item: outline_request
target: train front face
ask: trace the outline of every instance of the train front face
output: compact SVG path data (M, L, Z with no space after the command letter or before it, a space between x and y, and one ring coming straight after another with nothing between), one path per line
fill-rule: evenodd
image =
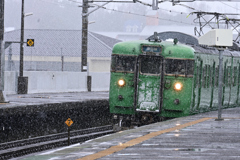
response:
M192 88L194 80L194 55L195 57L194 49L188 46L180 44L173 45L165 43L164 56L164 68L163 101L161 108L161 116L166 117L179 117L186 116L190 114L190 110L191 102L193 97L193 93Z
M109 97L110 112L117 117L121 116L124 119L130 119L138 117L143 121L147 119L151 121L151 117L156 116L172 117L183 116L186 105L190 106L191 97L192 75L194 60L194 51L189 47L181 45L176 45L171 42L155 42L141 41L139 42L123 42L114 46L112 57L111 70L111 75ZM173 67L180 67L181 70L174 70Z

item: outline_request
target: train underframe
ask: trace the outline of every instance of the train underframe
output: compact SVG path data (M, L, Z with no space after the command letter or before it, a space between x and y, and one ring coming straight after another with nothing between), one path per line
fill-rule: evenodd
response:
M159 116L159 113L145 112L137 112L137 113L132 115L114 114L112 116L112 124L115 131L117 131L125 129L132 128L136 126L140 126L149 124L157 122L163 121L167 118Z

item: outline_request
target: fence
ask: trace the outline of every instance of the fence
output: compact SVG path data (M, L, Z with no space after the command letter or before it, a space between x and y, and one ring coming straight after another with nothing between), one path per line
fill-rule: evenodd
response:
M87 73L79 72L69 72L49 71L26 71L23 75L28 77L28 93L44 93L65 92L77 92L88 91L87 84ZM110 78L110 73L108 72L103 72L99 73L95 72L90 72L89 74L92 78L91 86L91 91L107 91L109 90ZM17 81L18 73L14 71L6 71L5 73L4 82L5 80L4 90L6 94L16 94L17 92Z

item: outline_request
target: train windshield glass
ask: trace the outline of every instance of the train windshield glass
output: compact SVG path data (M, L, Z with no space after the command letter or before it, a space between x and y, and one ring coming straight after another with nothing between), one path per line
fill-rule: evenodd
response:
M136 60L136 57L134 56L130 56L116 55L112 55L111 66L111 71L130 72L134 72L134 68Z
M194 61L192 60L187 60L171 59L166 59L166 63L165 70L166 74L183 75L193 75L194 67Z
M151 56L143 56L145 57L141 57L141 73L146 74L159 74L161 73L161 69L162 59L161 57Z

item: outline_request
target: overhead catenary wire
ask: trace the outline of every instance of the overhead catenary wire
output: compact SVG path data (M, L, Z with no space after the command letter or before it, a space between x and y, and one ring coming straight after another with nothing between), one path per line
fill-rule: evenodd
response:
M155 19L160 19L161 20L173 22L178 23L192 25L196 26L192 23L190 23L179 21L168 19L157 17L148 16L143 14L134 13L130 12L122 11L114 9L110 9L105 7L102 7L103 9L112 11L121 13L134 15L139 16L147 17Z
M158 9L163 11L173 13L184 14L189 15L189 13L176 11L174 10L170 10L158 7ZM150 4L148 4L139 0L136 0L136 2L138 2L146 6L152 7L152 5ZM59 5L60 4L62 3L60 2L50 2L46 0L39 0L45 2ZM67 0L70 2L82 4L83 3L76 0ZM99 6L98 4L94 4L93 2L100 2L100 1L88 1L92 3L91 6L92 5ZM191 7L188 7L194 10L197 10ZM112 1L113 2L117 2L119 3L120 1ZM122 1L120 2L125 2L127 1ZM103 2L102 0L101 3L102 2ZM186 6L185 4L184 6Z
M182 22L184 21L179 21L163 18L157 17L153 17L142 14L135 13L128 11L130 12L117 10L116 9L112 9L105 7L100 7L106 10L127 14L139 16L147 17L155 19L159 19L161 20L173 22L178 23L191 25L195 26L196 25L192 23ZM188 15L187 18L191 13L190 14L185 12L182 12L171 10L166 9L158 7L158 9L163 11L173 13L184 14ZM140 0L136 0L136 2L140 3L147 6L152 7L152 5L141 1ZM76 0L67 0L70 2L78 3L82 4L83 3ZM92 3L91 6L92 5L99 6L98 4L94 4L93 2L101 2L99 1L88 1ZM180 5L182 6L187 7L193 10L197 10L196 9L185 5ZM111 1L114 2L129 2L127 1ZM58 4L61 2L56 2L53 4ZM45 0L44 0L40 0L42 1L49 2ZM158 2L161 3L165 1L160 1L162 2ZM222 2L221 2L221 3L225 4ZM177 4L179 5L181 4Z
M153 17L141 14L135 13L124 11L122 11L114 9L110 9L106 7L100 7L106 10L108 10L121 13L134 15L139 16L147 17L155 19L161 19L159 20L169 21L177 23L192 25L196 26L192 23L190 23L179 21L168 19L166 19L158 17ZM158 9L169 12L173 13L177 13L189 15L188 13L175 11L173 10L169 10L161 8L158 7ZM138 2L144 5L152 7L151 6L153 5L148 4L138 0L135 1ZM93 4L91 5L95 5L99 7L99 5L97 4Z
M220 1L220 3L221 3L229 7L240 11L240 9L232 6L223 2Z

